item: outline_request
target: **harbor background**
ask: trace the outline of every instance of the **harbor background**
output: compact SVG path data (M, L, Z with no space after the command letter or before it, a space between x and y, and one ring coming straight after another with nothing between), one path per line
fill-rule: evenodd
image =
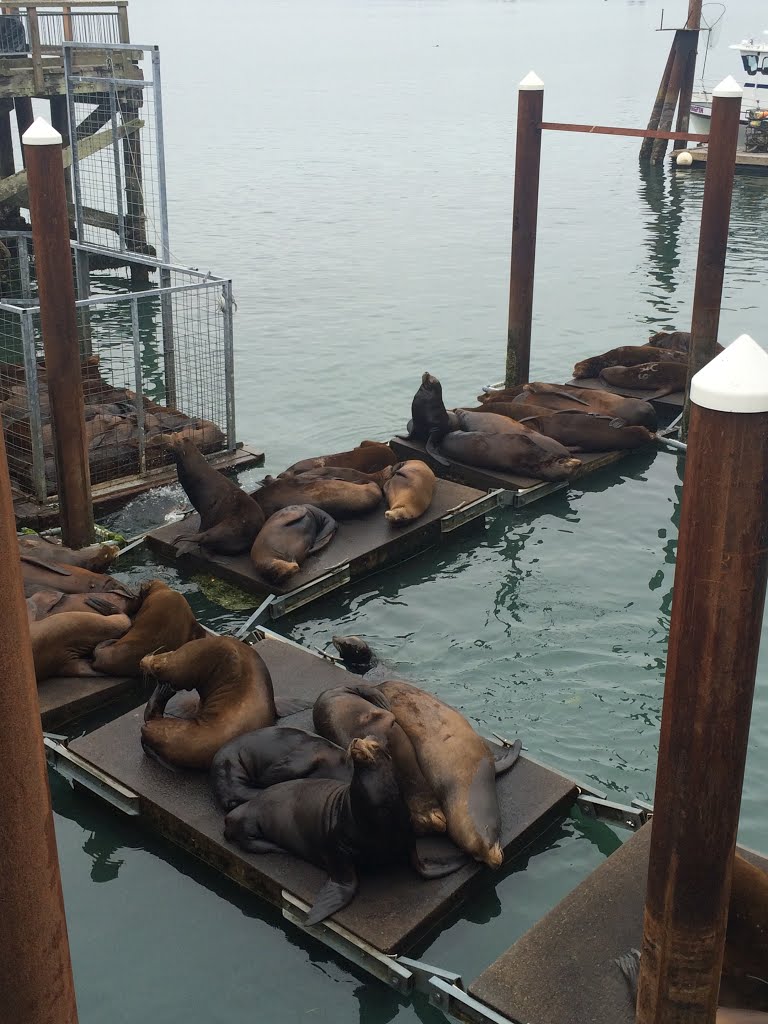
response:
M405 427L413 393L425 368L442 379L447 405L465 404L503 374L517 83L531 67L544 79L546 119L642 127L647 119L671 38L657 29L662 3L547 0L232 2L215 10L199 2L131 0L131 38L161 46L172 250L176 260L234 278L238 436L267 450L266 468L242 476L246 483L302 457L390 436ZM457 705L482 728L521 738L532 755L608 791L615 799L652 798L683 464L665 451L635 455L522 513L499 511L474 543L467 536L280 622L294 640L323 647L333 632L362 632L392 668ZM439 1022L443 1016L418 1001L411 1007L287 925L270 909L52 776L53 795L81 1021L240 1021L257 1014L281 1021ZM637 168L638 140L564 134L544 137L531 379L565 380L575 360L620 344L637 344L658 328L686 329L690 321L703 173ZM425 959L473 978L617 846L625 835L575 817L550 834L491 889L485 886L425 952ZM768 182L737 175L720 331L723 343L746 331L768 347L763 240L768 229ZM758 677L739 840L768 851L763 799L768 773L767 647ZM707 65L710 85L740 68L728 44L768 28L757 0L732 0ZM131 535L181 502L176 488L139 499L109 522ZM206 602L193 583L165 565L156 574L178 585L214 629L243 620ZM130 579L155 574L148 556L140 555L126 569ZM664 7L670 27L686 16L681 10Z

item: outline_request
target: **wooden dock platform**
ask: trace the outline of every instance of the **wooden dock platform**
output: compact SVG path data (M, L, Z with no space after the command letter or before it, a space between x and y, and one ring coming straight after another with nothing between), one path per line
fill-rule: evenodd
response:
M83 716L88 713L111 703L125 696L146 694L147 685L143 679L137 678L104 676L87 678L65 677L51 678L38 684L38 696L43 730L48 731L54 730Z
M633 948L641 948L645 894L652 822L647 823L468 987L471 994L508 1020L542 1024L634 1024L635 1016L624 977L613 959ZM768 860L756 853L741 849L743 854L763 869L768 869ZM720 991L723 1002L727 998L725 985Z
M402 561L437 545L446 534L473 523L482 523L485 514L498 504L499 498L496 494L441 480L436 485L431 507L417 521L396 528L385 519L383 503L372 512L358 519L340 522L338 531L332 542L318 554L309 558L287 587L281 587L266 581L257 574L248 554L237 556L211 555L200 551L180 556L176 542L199 530L199 517L193 514L186 521L169 524L147 534L147 544L160 555L223 579L258 595L273 598L269 606L269 616L276 618L354 580L362 578L385 567Z
M736 173L743 172L757 174L768 174L768 153L749 151L742 147L736 151ZM696 146L686 150L691 156L693 160L691 167L685 169L705 169L708 157L708 146ZM684 150L674 148L670 154L669 158L674 166L678 154Z
M122 792L137 795L138 814L149 826L233 880L281 908L293 920L298 901L311 904L325 875L318 868L286 854L251 855L223 839L223 815L215 806L205 773L171 772L144 754L138 737L144 709L139 708L71 743L69 749L77 758L81 769L90 766L100 780L106 776L118 782ZM353 902L328 922L308 930L323 941L334 939L326 924L383 955L404 952L462 901L470 884L481 880L493 885L494 873L484 866L474 863L442 879L423 880L407 865L384 872L362 874L360 889ZM556 818L563 817L578 795L575 784L557 773L522 758L514 768L499 778L497 785L503 825L502 844L508 861ZM256 648L270 669L276 696L314 700L324 689L349 682L349 673L317 655L271 637L258 643ZM300 715L280 719L282 725L302 724Z
M427 454L423 442L402 439L395 437L388 442L400 459L419 459L427 463L440 478L458 482L474 487L485 489L503 489L502 503L516 508L532 503L556 491L565 489L578 479L618 461L631 452L626 451L578 453L583 465L569 480L557 481L546 481L536 478L475 467L452 459L447 467L440 465Z

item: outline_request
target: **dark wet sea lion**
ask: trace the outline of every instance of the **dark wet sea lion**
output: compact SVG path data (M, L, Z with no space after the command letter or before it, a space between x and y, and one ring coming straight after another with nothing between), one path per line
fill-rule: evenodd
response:
M386 519L394 524L413 522L430 508L436 483L435 475L427 464L419 460L408 460L389 467L387 479L383 482L383 491L389 508L384 514Z
M589 389L568 385L557 385L540 382L532 382L519 389L515 397L508 399L494 397L491 401L483 403L483 411L493 412L518 418L520 414L518 410L527 406L555 410L568 409L597 412L624 419L628 425L644 426L650 430L655 431L658 424L656 411L650 403L641 399L615 395L608 391Z
M376 687L387 699L398 724L410 739L423 775L445 813L448 834L457 846L475 859L495 869L501 865L504 855L500 844L501 822L495 783L496 770L493 756L486 742L478 735L464 716L432 695L402 681L386 681Z
M347 747L353 738L371 736L387 744L391 758L390 766L408 811L414 832L418 835L445 831L446 825L445 817L435 796L428 785L420 769L411 743L387 707L387 701L379 691L367 685L362 693L355 683L326 690L316 700L313 710L313 725L319 734L340 746Z
M258 573L270 582L282 584L298 572L307 558L323 549L331 542L339 526L328 513L311 505L290 505L270 515L254 541L250 554L251 560Z
M178 546L180 552L198 545L216 553L234 555L249 551L258 532L264 524L264 513L257 503L235 483L210 466L196 446L190 440L172 435L168 447L176 462L179 482L193 506L200 515L200 529L198 533L184 538Z
M446 433L455 428L451 417L444 406L441 382L426 371L422 377L421 384L412 401L411 416L407 435L397 435L406 439L420 440L426 442L426 450L439 464L447 465L446 461L436 450L436 445Z
M737 852L734 856L725 951L722 970L724 975L736 978L748 975L768 980L768 873L753 864Z
M266 665L254 649L242 641L228 637L207 637L191 641L172 653L146 656L141 663L142 671L157 678L158 685L145 710L145 723L142 728L142 745L147 752L176 767L208 770L216 753L225 743L239 735L275 724L276 711L271 678ZM191 719L163 718L165 706L176 691L197 689L200 699L195 717Z
M141 604L130 630L118 640L102 642L94 651L93 664L96 670L105 674L135 677L141 675L140 664L145 655L173 651L179 648L191 640L202 638L207 635L196 619L185 597L170 588L161 579L144 582L140 589Z
M29 621L38 621L50 615L74 612L95 613L103 615L125 614L132 616L139 607L140 597L129 598L114 592L107 592L96 594L66 594L57 590L43 590L35 593L26 601L28 610Z
M572 457L567 449L550 439L531 431L511 434L495 434L480 432L455 431L448 434L441 442L441 451L452 459L477 467L493 469L553 481L569 479L581 465L581 460ZM553 445L559 446L553 451Z
M41 536L29 535L20 535L18 539L20 554L28 554L45 562L77 566L95 572L101 572L117 558L120 548L114 543L95 544L78 550L72 549Z
M20 559L24 584L25 596L30 597L39 590L57 590L68 594L114 592L133 599L137 596L134 591L111 576L97 573L72 565L49 564L37 558L21 554Z
M328 467L353 469L366 473L375 473L397 462L397 456L387 444L371 441L363 441L358 447L353 450L302 460L288 467L284 473L301 472L312 469Z
M557 440L571 451L581 451L585 452L633 449L652 443L654 435L643 426L629 426L621 419L599 414L568 410L553 412L543 411L523 420L524 425L529 425L539 432Z
M318 924L350 903L359 887L355 863L380 867L405 859L411 842L407 819L398 790L390 772L381 770L390 762L388 752L375 739L352 739L347 752L353 765L353 778L349 784L320 779L301 779L272 786L229 813L225 820L225 837L252 853L288 852L327 869L329 877L318 893L307 918L307 925Z
M657 397L685 390L687 381L688 365L665 362L652 362L629 366L617 366L607 367L600 372L600 378L610 385L623 388L652 390L660 393Z
M315 506L336 519L344 519L366 514L378 506L382 499L382 490L376 482L357 483L334 479L305 479L303 475L277 478L266 477L263 487L253 493L253 498L260 506L267 518L286 506L303 504Z
M654 347L688 353L690 349L691 339L691 333L686 331L675 331L671 332L661 331L651 335L645 344ZM722 347L718 346L719 351L722 351Z
M272 726L241 735L224 745L216 754L211 767L210 780L214 795L220 807L226 812L252 798L257 791L284 782L302 778L318 778L349 782L352 776L352 766L345 749L324 738L298 728Z
M121 614L105 616L95 613L72 612L50 617L29 624L37 682L56 676L90 676L97 675L89 659L96 645L104 640L121 636L130 628L130 617Z
M602 369L611 366L630 366L653 361L667 361L688 364L688 354L670 349L664 349L646 345L642 346L623 346L581 361L574 366L573 377L577 379L597 377Z

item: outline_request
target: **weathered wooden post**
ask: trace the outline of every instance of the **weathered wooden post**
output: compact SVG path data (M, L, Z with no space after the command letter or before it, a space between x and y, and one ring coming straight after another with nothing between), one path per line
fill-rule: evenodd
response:
M768 354L745 334L692 378L691 415L671 620L645 910L643 944L636 1024L715 1024L731 880L768 569Z
M0 687L0 846L0 894L2 949L0 956L0 1019L11 1024L77 1024L77 1013L43 743L35 678L17 546L13 505L4 441L0 430L0 549L5 553L0 562L0 669L5 683Z
M82 377L62 154L62 136L39 117L23 135L28 171L29 197L36 270L39 290L40 312L54 440L55 460L63 542L76 549L93 542L94 528L82 384Z
M690 109L695 76L695 66L700 32L702 9L702 0L689 0L689 8L685 26L686 30L695 35L691 46L688 52L682 76L681 83L676 131L687 133L689 129ZM687 142L682 144L687 147Z
M688 394L692 377L713 358L717 340L728 237L742 94L742 89L730 75L714 89L710 131L693 304L687 392L683 423L684 440L688 427L690 399Z
M531 71L520 83L519 89L513 212L508 331L505 383L509 388L529 381L529 371L538 203L543 104L543 82Z

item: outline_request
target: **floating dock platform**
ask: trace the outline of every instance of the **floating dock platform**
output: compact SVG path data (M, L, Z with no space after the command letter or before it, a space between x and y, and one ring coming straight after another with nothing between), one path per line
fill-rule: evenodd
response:
M736 150L736 171L763 174L768 174L768 153L751 151L741 147ZM693 162L690 169L706 169L708 157L708 146L697 146L692 148L682 149L672 149L669 158L674 165L679 153L686 152L691 155Z
M469 986L469 993L506 1020L540 1024L634 1024L635 1014L624 977L614 959L632 948L641 949L644 906L652 822L645 825ZM742 854L763 869L768 871L768 861L759 854L739 848ZM721 1000L727 1001L725 981L721 990Z
M182 771L172 772L145 755L140 744L141 707L64 746L47 740L49 759L62 771L127 813L138 816L153 829L240 884L281 908L285 917L303 928L303 919L325 876L320 869L286 854L251 855L223 839L223 813L215 806L206 774ZM481 877L491 885L495 873L474 862L443 879L423 880L407 865L384 872L362 873L359 892L351 904L327 921L305 930L400 991L410 991L414 977L392 956L407 950L461 903L469 886ZM579 795L575 782L524 757L496 782L502 817L502 844L508 861L553 822L564 817ZM349 682L351 674L326 659L264 630L268 635L255 646L271 672L276 697L314 700L324 689ZM306 725L307 711L279 720L286 725Z
M183 521L167 525L147 533L146 543L162 556L218 577L265 598L264 615L277 618L350 582L367 576L385 567L402 561L437 545L445 535L471 523L481 523L486 513L499 504L499 492L492 493L440 480L437 484L431 506L424 515L412 523L394 528L385 518L383 502L376 510L358 519L340 522L338 531L332 542L318 554L310 557L299 572L291 579L289 587L280 587L258 576L248 554L237 556L210 555L202 551L180 555L176 542L199 530L199 517L195 514Z
M476 467L451 459L447 467L439 464L427 453L423 442L394 437L388 442L400 459L419 459L427 463L437 476L481 489L502 491L501 503L516 508L529 504L552 493L569 487L575 480L616 462L632 452L624 451L578 453L577 457L582 460L583 466L566 481L546 481L536 478Z
M38 696L43 730L47 731L54 730L90 712L126 696L139 695L146 691L148 685L140 678L104 676L100 677L58 677L48 679L38 684Z

